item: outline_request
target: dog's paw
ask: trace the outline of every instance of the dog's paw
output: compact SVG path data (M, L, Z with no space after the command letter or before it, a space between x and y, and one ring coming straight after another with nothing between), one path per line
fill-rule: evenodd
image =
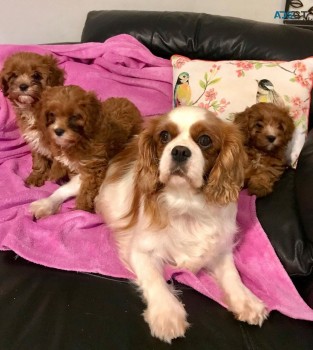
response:
M180 337L184 337L186 331L190 324L187 321L187 314L182 304L177 300L176 300L170 304L158 305L151 306L146 309L143 315L145 320L149 325L152 336L156 337L165 342L170 343L174 339Z
M269 313L266 307L262 301L258 299L255 295L248 291L245 298L236 299L238 300L233 299L231 304L230 309L234 314L236 318L240 321L246 322L251 325L255 325L262 326L263 322L268 318Z
M38 219L55 214L59 209L59 205L48 198L44 198L31 203L29 209L33 216L37 219Z
M46 180L47 179L43 176L36 174L31 173L25 180L24 182L27 187L33 187L31 186L39 187L43 186Z

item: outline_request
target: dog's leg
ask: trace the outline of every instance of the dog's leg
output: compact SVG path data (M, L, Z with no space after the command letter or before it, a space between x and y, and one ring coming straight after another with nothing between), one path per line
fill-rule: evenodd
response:
M80 170L81 178L81 185L80 190L76 198L76 209L85 210L85 211L94 212L95 210L94 205L95 207L94 201L99 191L101 185L105 177L107 168L107 164L105 162L101 162L98 164L94 163L93 165L91 162L85 164L85 168L82 167Z
M79 191L81 184L80 176L76 175L67 183L58 188L53 194L46 198L41 199L31 203L30 206L30 211L36 219L37 219L54 214L58 211L61 204L66 200L77 195Z
M238 320L247 322L252 325L257 325L261 326L263 322L268 316L268 312L263 302L256 297L247 287L245 287L241 280L238 272L234 263L232 253L229 253L221 258L211 270L214 276L225 294L225 301L230 311L233 312Z
M28 186L34 186L39 187L43 185L48 178L52 161L49 159L36 152L32 152L32 171L28 177L26 178L25 183Z
M182 303L174 296L163 276L163 269L161 263L152 258L150 253L145 253L138 250L133 250L131 253L130 259L133 270L137 277L136 282L143 294L143 296L147 304L147 309L145 310L143 315L145 320L148 324L152 335L166 342L171 343L172 339L180 337L184 337L185 332L189 325L186 319L187 318L187 314Z

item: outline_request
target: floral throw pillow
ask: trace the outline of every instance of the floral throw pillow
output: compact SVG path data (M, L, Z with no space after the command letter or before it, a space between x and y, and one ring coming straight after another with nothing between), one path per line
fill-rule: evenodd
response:
M313 82L313 57L301 60L289 61L255 61L251 60L241 61L212 61L194 60L174 54L171 59L173 70L173 96L174 106L185 105L192 105L202 107L214 112L217 116L228 120L232 120L233 115L258 102L272 102L279 105L288 107L295 123L296 129L288 151L288 157L291 165L295 166L307 133L311 91Z

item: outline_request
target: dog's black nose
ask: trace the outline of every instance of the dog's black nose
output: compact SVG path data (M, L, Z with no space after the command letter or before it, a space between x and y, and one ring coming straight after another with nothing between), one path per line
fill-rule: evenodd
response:
M190 149L184 146L177 146L173 148L171 152L172 157L176 162L180 163L184 162L191 156L191 152Z
M21 91L26 91L27 90L29 86L26 84L20 84L20 86L19 87Z
M272 143L276 140L276 136L272 135L268 135L267 137L266 135L267 140Z
M62 136L64 134L65 130L61 128L56 128L54 131L57 136Z

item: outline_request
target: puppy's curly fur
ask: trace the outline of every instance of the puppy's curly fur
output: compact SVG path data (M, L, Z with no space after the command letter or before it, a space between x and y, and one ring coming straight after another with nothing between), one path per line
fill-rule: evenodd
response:
M16 113L17 123L25 140L31 147L33 164L31 173L25 181L26 185L42 186L47 179L56 180L64 176L66 173L65 169L59 164L53 164L49 147L45 139L38 129L37 121L35 111L36 106L41 97L43 90L48 86L64 85L64 71L58 67L56 59L50 55L40 55L36 53L28 52L18 52L8 57L5 61L2 69L0 73L0 86L5 96L7 96L12 103ZM53 167L53 171L49 170Z
M51 143L51 148L55 158L74 173L79 174L82 182L79 193L76 199L76 208L88 211L94 211L94 199L104 178L108 165L109 160L124 148L128 141L141 130L142 119L139 111L134 104L125 98L110 98L102 103L93 92L87 92L77 86L71 86L55 87L47 89L43 94L39 107L39 112L42 130Z
M235 115L234 123L238 125L244 136L245 148L248 155L249 162L245 172L245 185L248 189L249 193L258 197L266 196L272 192L274 183L281 177L287 166L286 152L287 146L292 137L295 127L293 121L289 115L288 110L271 103L257 103L244 111Z

